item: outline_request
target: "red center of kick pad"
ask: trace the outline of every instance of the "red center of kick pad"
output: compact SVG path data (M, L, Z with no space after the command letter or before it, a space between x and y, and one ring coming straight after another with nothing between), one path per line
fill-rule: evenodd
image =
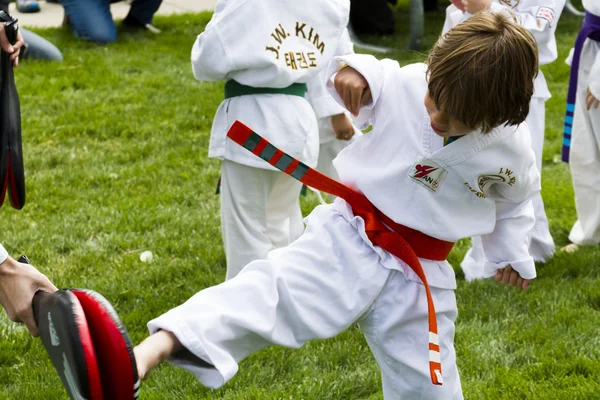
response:
M137 399L139 385L139 381L133 355L133 347L125 329L112 307L105 298L94 292L86 290L85 291L74 289L72 291L80 302L87 320L95 351L102 384L104 399L111 400L126 400Z
M78 329L88 371L88 379L89 381L91 400L99 400L103 398L102 388L100 384L100 375L95 362L94 362L97 355L95 352L92 339L89 330L89 325L86 320L85 312L74 300L72 310Z

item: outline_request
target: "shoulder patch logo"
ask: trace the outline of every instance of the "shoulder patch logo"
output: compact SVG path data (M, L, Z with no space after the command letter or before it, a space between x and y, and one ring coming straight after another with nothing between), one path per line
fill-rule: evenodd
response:
M409 178L417 182L435 192L437 191L447 175L447 171L434 162L419 156L409 173Z
M464 183L470 191L480 198L486 198L485 190L489 189L492 185L497 184L505 184L509 186L513 186L516 182L516 178L514 175L514 171L508 168L501 168L497 174L492 174L480 175L477 179L477 183L479 190L474 189L468 182Z
M551 27L555 19L555 14L553 9L548 7L540 7L537 12L536 17L538 19L545 19L549 24Z

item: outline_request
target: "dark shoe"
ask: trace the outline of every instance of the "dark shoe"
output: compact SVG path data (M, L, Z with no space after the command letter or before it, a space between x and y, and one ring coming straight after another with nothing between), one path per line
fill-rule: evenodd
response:
M41 10L37 0L16 0L17 10L22 13L36 13L40 11Z
M157 34L162 32L157 28L150 24L146 24L141 22L135 18L130 15L128 15L124 18L122 22L123 26L130 28L137 29L147 30L151 32Z

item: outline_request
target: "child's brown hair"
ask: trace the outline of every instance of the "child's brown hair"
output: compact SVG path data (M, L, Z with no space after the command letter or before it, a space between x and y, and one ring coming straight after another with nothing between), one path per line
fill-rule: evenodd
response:
M429 95L438 109L473 130L480 129L486 134L499 125L517 125L525 120L529 112L529 104L534 88L534 81L538 71L538 51L535 39L527 30L511 20L506 14L496 13L479 13L453 28L438 40L428 57L428 85Z

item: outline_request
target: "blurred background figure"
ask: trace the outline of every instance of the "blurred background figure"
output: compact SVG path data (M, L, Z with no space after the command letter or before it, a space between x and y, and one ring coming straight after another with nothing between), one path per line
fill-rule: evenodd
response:
M24 49L22 49L20 57L22 59L31 59L63 62L63 57L60 50L53 44L42 37L20 26L20 30L23 36L25 43ZM0 10L9 13L9 6L10 0L0 0ZM21 12L33 12L31 11L21 11L19 8L20 1L17 1L17 9ZM37 1L27 0L27 2L35 3L37 6Z
M16 0L16 5L19 12L24 13L35 13L40 11L41 9L37 0Z
M113 20L109 4L120 1L108 0L62 0L61 3L65 12L65 19L64 23L70 25L75 35L82 39L101 44L111 43L117 41L117 28ZM134 29L144 29L156 33L160 32L158 29L152 26L153 17L163 0L132 0L129 12L122 22L123 26Z

